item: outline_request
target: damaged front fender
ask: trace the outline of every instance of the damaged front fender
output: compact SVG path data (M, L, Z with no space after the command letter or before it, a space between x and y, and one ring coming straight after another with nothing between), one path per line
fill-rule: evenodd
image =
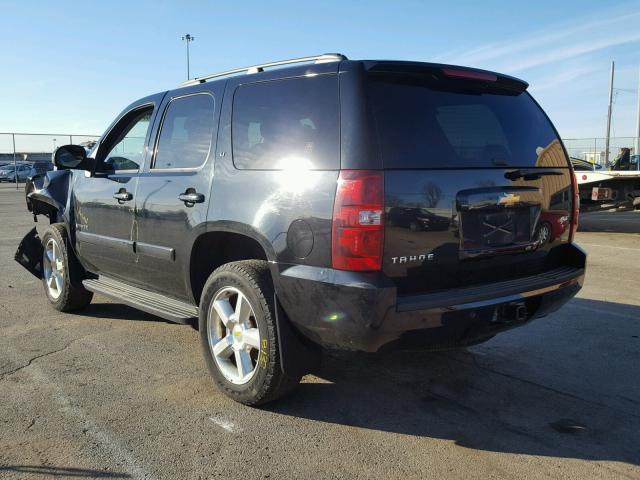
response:
M50 223L62 222L69 225L71 220L71 214L69 206L69 196L71 181L73 177L73 173L70 169L46 172L43 188L29 193L27 197L35 220L37 215L44 215L49 218ZM38 278L43 278L43 267L42 263L44 249L40 238L35 227L25 235L20 243L14 257L17 262Z
M67 170L55 171L47 172L45 176L43 188L32 192L27 195L28 202L34 215L44 215L48 217L51 223L63 221L66 213L68 202L70 181L72 177L71 171Z
M35 227L27 233L20 243L14 257L16 261L36 277L41 279L43 275L42 261L43 257L44 249L40 238Z

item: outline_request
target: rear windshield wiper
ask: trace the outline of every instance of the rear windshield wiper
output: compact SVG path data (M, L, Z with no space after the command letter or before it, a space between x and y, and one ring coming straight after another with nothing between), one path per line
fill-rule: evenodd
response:
M512 180L515 180L521 178L525 180L535 180L539 179L543 176L552 175L563 175L565 171L561 170L541 169L519 169L504 173L505 178Z

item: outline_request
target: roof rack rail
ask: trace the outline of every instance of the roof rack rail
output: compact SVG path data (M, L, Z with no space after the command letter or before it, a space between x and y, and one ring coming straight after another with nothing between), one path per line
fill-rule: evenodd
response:
M190 79L180 84L180 87L190 86L205 82L211 79L242 73L250 74L262 72L266 68L299 63L306 63L310 62L319 63L325 63L337 61L348 60L345 55L338 53L328 53L324 54L277 61L224 71Z

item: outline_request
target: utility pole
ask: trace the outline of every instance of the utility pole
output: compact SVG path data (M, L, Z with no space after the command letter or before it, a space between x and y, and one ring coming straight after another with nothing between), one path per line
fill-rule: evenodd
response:
M611 67L609 96L607 120L606 136L605 141L605 168L609 168L609 158L610 136L610 132L612 113L613 93L615 62L612 60Z
M635 139L634 152L635 156L640 154L640 74L639 72L638 89L637 112L636 138ZM639 170L640 169L640 165L638 165Z
M16 152L15 139L15 134L16 133L12 134L13 152L14 171L15 177L16 190L18 189L17 170Z
M190 68L189 47L189 43L195 40L195 39L196 38L189 34L185 34L187 35L182 36L182 40L186 42L187 62L187 80L190 79Z

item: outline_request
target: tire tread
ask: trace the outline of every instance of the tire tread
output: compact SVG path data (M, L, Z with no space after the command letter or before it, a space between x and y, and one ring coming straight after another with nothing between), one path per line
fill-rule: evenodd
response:
M299 382L301 378L294 378L287 375L283 372L280 363L280 356L275 311L273 303L274 291L268 264L265 260L243 260L225 264L217 268L210 276L203 289L203 298L207 295L213 295L212 286L220 275L226 272L233 272L245 279L253 290L265 310L269 315L266 321L269 345L275 345L275 355L269 355L269 360L266 376L255 395L249 396L228 387L224 382L216 381L216 383L224 393L233 399L247 405L255 406L272 401L285 395L295 388ZM207 316L205 309L201 309L201 315ZM206 325L201 317L201 326ZM205 355L209 354L208 350L204 350Z
M70 312L80 310L86 307L92 301L93 293L87 290L82 286L83 270L70 246L67 231L65 227L62 223L55 223L48 226L42 237L44 247L49 236L52 236L64 250L65 271L64 280L64 288L62 294L55 300L50 299L52 306L57 310L64 312Z

